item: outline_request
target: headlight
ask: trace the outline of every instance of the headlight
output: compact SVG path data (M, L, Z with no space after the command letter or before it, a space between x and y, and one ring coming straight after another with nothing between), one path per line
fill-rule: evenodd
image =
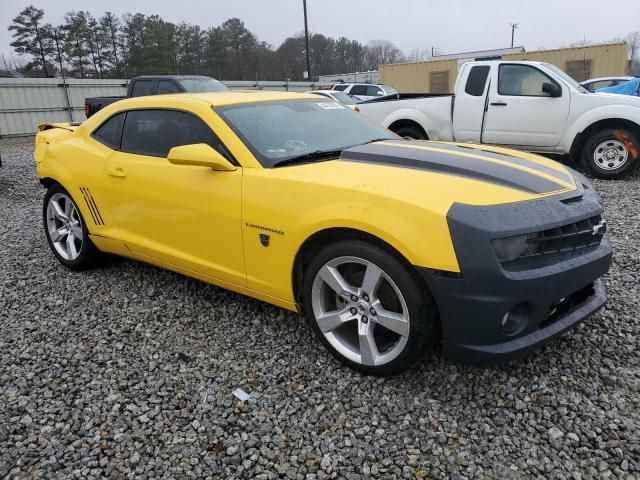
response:
M538 238L537 232L515 236L492 240L493 247L497 257L500 262L509 262L517 259L522 256L532 254L536 252L537 247L534 242L528 244L527 240Z

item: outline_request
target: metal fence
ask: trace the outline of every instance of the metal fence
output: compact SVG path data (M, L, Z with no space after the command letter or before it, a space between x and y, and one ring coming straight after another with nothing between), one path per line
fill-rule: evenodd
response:
M120 79L103 80L97 79L74 79L0 78L0 137L10 136L31 135L35 133L40 122L80 122L84 120L84 99L88 97L103 96L125 96L128 80ZM307 91L327 85L309 82L265 81L224 81L230 89L270 90L287 91Z

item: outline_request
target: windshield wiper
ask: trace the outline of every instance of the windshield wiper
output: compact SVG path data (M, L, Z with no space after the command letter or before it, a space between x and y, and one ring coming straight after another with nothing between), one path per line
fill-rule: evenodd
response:
M336 158L340 156L343 150L321 151L319 150L294 157L285 159L278 162L273 165L274 168L279 167L295 164L302 163L306 163L311 162L317 160L328 160Z

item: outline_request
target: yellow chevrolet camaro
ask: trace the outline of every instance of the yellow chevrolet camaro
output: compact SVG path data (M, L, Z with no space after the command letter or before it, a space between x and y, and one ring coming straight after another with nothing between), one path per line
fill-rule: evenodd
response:
M551 160L502 148L404 140L336 102L307 94L254 92L223 92L142 97L117 101L81 124L43 124L36 138L35 155L38 177L47 189L43 209L45 231L53 253L65 267L80 269L91 265L100 251L148 262L291 310L305 313L313 330L329 351L348 366L373 374L386 375L405 370L428 346L439 346L447 358L477 363L510 358L533 350L592 314L607 301L600 278L608 269L612 257L599 197L583 176Z

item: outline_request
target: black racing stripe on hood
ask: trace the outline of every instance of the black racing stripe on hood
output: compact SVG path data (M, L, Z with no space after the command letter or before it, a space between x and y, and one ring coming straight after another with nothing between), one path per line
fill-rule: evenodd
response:
M538 194L548 193L560 190L565 187L543 177L514 168L490 162L485 162L472 158L422 150L401 148L379 144L372 144L343 151L341 160L384 165L405 168L409 168L460 176Z
M563 172L533 161L503 153L499 153L487 150L471 145L459 145L440 143L425 144L426 147L450 150L454 154L458 152L470 153L505 162L511 163L544 173L564 182L572 183L572 178L567 172ZM410 140L391 140L384 143L392 142L400 146L415 144L415 142Z

